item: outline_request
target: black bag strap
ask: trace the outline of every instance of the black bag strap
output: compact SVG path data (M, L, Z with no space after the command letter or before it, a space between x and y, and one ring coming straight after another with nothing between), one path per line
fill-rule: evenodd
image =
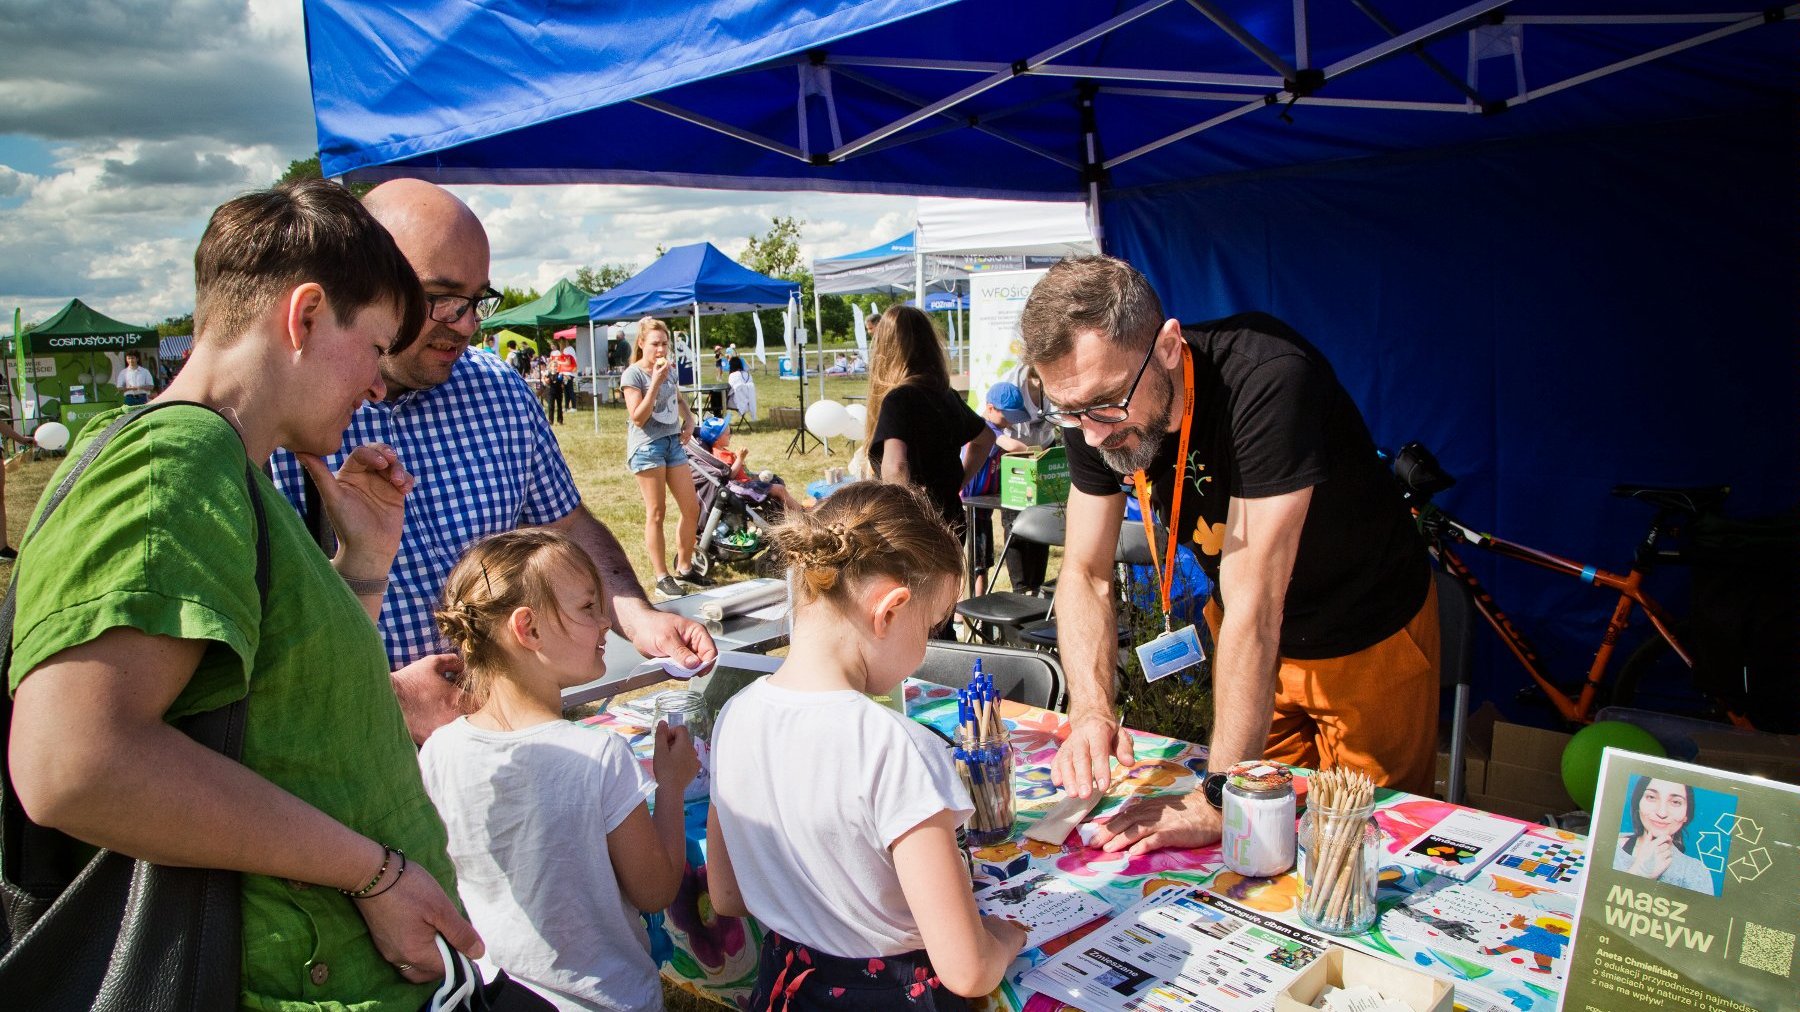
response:
M13 708L10 691L0 691L0 877L38 896L54 896L79 872L82 849L64 834L31 823L16 800L16 792L10 776L9 743ZM157 401L122 415L91 441L51 494L21 543L21 551L70 494L77 481L121 430L151 412L175 406L198 407L219 413L208 405L185 401ZM235 760L240 760L247 695L226 706L184 720L180 728L196 741ZM266 611L270 584L270 551L264 502L256 486L254 467L246 455L245 480L256 531L256 579L260 611ZM13 657L12 639L16 615L19 565L16 561L0 612L0 678L8 678Z

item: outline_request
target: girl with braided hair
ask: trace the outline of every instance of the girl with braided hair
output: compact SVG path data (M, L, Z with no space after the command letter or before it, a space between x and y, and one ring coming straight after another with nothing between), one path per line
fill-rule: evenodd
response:
M674 899L684 869L683 792L700 767L687 728L657 727L651 782L620 735L589 730L562 719L560 691L603 677L607 611L601 581L588 555L562 534L539 527L499 533L472 546L449 576L437 619L465 661L460 685L478 708L435 731L418 754L427 791L444 820L462 902L488 942L484 964L507 972L563 1009L661 1009L660 979L639 911L660 911ZM655 817L644 802L655 793Z
M789 511L773 538L789 567L794 604L790 653L780 668L735 694L714 723L713 802L708 825L708 882L714 910L730 916L754 915L766 928L752 1009L948 1010L968 1008L965 998L989 994L1023 945L1025 933L1015 924L979 917L955 834L973 809L943 741L926 728L868 697L892 693L922 663L930 631L947 617L958 596L959 544L927 494L908 483L862 482L843 487L813 511Z

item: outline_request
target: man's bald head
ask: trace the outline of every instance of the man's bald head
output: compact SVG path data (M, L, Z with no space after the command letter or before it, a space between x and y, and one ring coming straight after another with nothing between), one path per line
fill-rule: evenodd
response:
M477 297L489 288L489 247L486 231L465 202L436 184L414 179L397 179L379 185L363 198L364 206L388 231L417 274L429 302L448 303L443 299L433 300L433 296ZM450 324L427 316L418 339L405 353L383 359L383 374L392 393L428 388L445 382L476 328L477 320L472 310Z

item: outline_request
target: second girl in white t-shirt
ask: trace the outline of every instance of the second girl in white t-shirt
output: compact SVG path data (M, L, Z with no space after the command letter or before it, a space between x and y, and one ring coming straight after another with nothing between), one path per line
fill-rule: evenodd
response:
M708 880L714 907L721 915L754 915L766 928L752 1008L921 1011L967 1008L964 998L989 994L1025 942L1019 926L979 916L955 832L973 809L941 738L865 695L889 693L921 664L931 629L947 619L957 597L961 560L959 545L930 501L908 484L865 482L841 488L814 512L792 511L774 535L797 583L791 650L783 666L734 695L715 723L713 803L708 826Z

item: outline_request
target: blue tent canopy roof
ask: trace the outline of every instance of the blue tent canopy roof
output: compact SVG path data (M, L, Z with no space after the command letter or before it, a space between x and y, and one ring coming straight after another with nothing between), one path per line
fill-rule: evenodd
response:
M687 313L698 307L699 315L713 315L784 306L800 291L799 283L764 276L734 261L708 242L671 248L663 257L621 284L588 300L589 320L624 320L647 315Z
M1790 5L1775 24L1737 0L1635 0L1625 15L1571 14L1560 0L1384 0L1375 18L1346 3L1241 0L1114 2L1054 0L1032 5L1027 18L1008 0L702 0L680 5L553 5L544 0L492 0L379 5L347 0L305 0L310 62L324 173L373 179L408 174L449 182L608 182L1034 198L1080 195L1091 181L1112 192L1214 176L1528 135L1772 107L1776 92L1792 90L1800 30ZM1090 102L1098 165L1089 165L1084 103ZM606 140L656 135L653 149Z

